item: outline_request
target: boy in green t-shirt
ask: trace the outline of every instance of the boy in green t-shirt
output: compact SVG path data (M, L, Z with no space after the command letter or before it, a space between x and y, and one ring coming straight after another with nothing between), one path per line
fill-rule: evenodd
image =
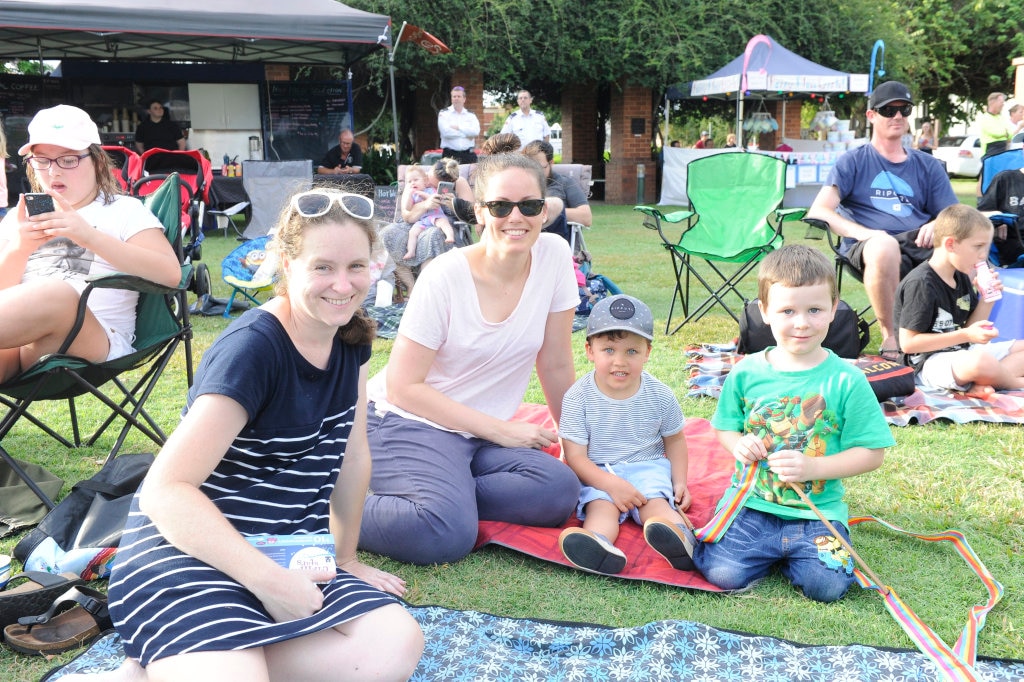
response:
M811 500L848 540L848 513L841 479L874 470L882 464L884 449L895 442L863 372L821 346L839 303L833 265L819 250L796 244L770 253L761 263L758 276L759 308L766 323L770 326L777 345L742 359L727 376L712 423L720 442L738 460L732 482L718 506L723 509L739 487L746 466L757 467L754 488L718 542L699 542L691 535L694 564L709 582L728 590L746 589L766 576L774 566L809 598L826 603L842 598L853 581L854 560L789 484L799 483Z

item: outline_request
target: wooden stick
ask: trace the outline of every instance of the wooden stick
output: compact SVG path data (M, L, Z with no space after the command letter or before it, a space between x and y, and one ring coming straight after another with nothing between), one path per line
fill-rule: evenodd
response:
M787 484L798 494L801 499L814 513L846 550L860 567L878 586L883 595L889 595L889 589L857 553L852 546L837 530L805 493L800 484L791 482Z

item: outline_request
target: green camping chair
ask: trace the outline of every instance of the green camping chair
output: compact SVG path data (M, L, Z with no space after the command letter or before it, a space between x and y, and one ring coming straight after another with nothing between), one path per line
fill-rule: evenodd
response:
M665 334L673 334L688 322L698 319L719 304L736 322L747 300L738 288L743 278L752 271L766 254L783 245L782 223L787 220L800 220L806 212L805 208L780 209L785 189L786 162L760 153L735 152L718 154L691 161L687 167L687 195L693 210L664 214L654 207L638 206L634 209L645 214L644 225L657 231L671 257L675 282L675 289L665 329ZM695 308L691 299L691 279L700 284L708 294ZM667 234L670 225L682 224L682 231L677 240ZM672 328L677 303L681 307L684 320ZM739 299L735 311L729 304L730 295ZM700 290L695 284L695 297Z
M184 343L187 384L192 385L191 327L186 295L193 268L187 262L182 264L182 276L178 288L168 288L136 276L117 273L94 278L85 289L80 300L76 322L58 352L42 358L32 366L0 386L0 402L9 409L0 422L0 456L50 509L55 505L3 446L3 440L22 416L69 449L83 445L75 402L78 397L89 393L110 409L110 415L83 443L90 447L118 417L125 422L107 457L107 462L116 456L131 429L136 428L158 445L165 443L166 435L145 409L145 404L179 345ZM140 292L137 309L135 352L112 361L94 363L65 354L84 322L87 300L92 290L100 287L128 289ZM178 174L173 174L153 193L143 200L165 227L165 233L179 257L183 259L180 229L181 203ZM29 411L34 402L66 399L68 404L71 439L66 437ZM127 383L120 375L144 367L142 376ZM108 386L113 397L108 396L100 389Z

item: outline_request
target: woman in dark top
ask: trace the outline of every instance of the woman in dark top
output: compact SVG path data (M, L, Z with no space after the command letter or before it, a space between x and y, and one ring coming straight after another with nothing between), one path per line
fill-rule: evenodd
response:
M417 665L424 643L417 623L392 596L405 593L404 580L361 563L356 554L362 510L370 474L370 455L366 432L366 378L374 327L359 309L370 283L369 260L373 240L372 203L363 196L315 189L294 196L283 214L274 244L280 255L278 295L235 321L207 350L188 395L182 421L168 440L135 498L110 580L110 612L128 655L127 672L150 679L314 679L331 670L334 680L407 679ZM315 535L333 533L335 559L328 568L285 568L251 544L255 535Z

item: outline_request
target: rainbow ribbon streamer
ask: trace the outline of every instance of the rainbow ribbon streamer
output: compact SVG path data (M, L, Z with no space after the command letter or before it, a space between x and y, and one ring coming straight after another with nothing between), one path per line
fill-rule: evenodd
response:
M883 598L886 608L919 649L934 663L946 679L960 681L974 681L979 679L973 667L976 661L978 633L983 629L988 612L1002 599L1004 591L1003 585L996 580L971 547L961 531L950 529L935 534L924 534L907 531L873 516L850 517L850 526L866 522L876 522L896 532L930 542L950 542L956 551L978 576L988 592L988 599L985 604L971 607L966 624L952 649L930 629L891 588L887 586L888 594L858 569L853 572L861 587L878 591Z
M695 531L696 538L700 541L711 543L716 543L722 538L736 516L743 507L746 500L754 488L759 464L747 464L741 473L738 487L729 500L725 503L705 526Z

